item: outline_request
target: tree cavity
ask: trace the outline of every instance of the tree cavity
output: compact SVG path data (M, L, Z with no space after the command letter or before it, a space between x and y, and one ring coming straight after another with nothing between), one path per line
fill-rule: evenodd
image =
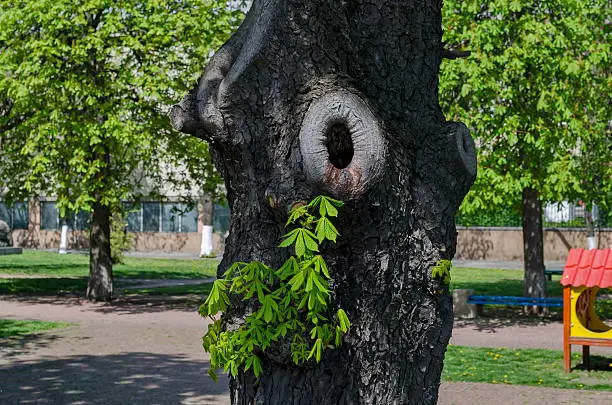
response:
M332 124L326 134L326 147L329 155L329 159L333 166L339 169L343 169L349 166L353 158L354 152L354 146L350 131L346 124L342 122Z

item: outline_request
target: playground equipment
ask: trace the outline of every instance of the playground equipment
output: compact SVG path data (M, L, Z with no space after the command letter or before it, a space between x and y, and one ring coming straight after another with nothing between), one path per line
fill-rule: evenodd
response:
M612 288L612 249L593 250L577 249L570 249L564 271L561 280L563 287L563 334L564 366L565 372L571 372L571 345L583 345L583 365L590 368L590 346L607 346L612 347L612 327L607 325L600 319L595 311L595 304L597 293L601 288Z

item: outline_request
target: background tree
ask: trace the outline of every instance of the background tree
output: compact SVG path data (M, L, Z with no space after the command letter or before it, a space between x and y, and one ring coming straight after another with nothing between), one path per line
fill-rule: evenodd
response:
M189 172L205 192L215 188L218 180L211 167L207 146L171 131L167 122L165 107L195 79L207 54L228 36L241 14L226 8L225 2L213 0L149 1L132 0L118 3L100 0L67 1L63 0L20 1L0 0L0 92L4 106L0 120L2 150L0 154L0 188L6 188L9 199L46 193L56 195L61 215L82 210L91 212L90 273L87 295L91 300L109 300L112 296L112 272L109 240L111 211L120 209L122 199L132 199L141 189L142 179L147 179L149 185L171 180L178 187Z
M445 278L432 276L432 268L442 259L452 259L456 244L454 214L476 174L474 146L465 125L445 122L437 100L438 69L443 52L441 41L441 2L394 0L332 2L325 0L255 1L239 29L210 60L196 88L171 112L174 127L209 141L216 164L224 178L232 213L230 231L219 275L233 262L259 261L278 269L287 257L287 249L278 249L287 219L287 211L321 193L346 201L336 225L341 235L335 246L321 249L331 268L333 309L345 308L352 325L340 349L326 351L320 364L294 365L285 344L276 344L262 351L262 371L257 379L251 371L240 370L229 386L233 404L435 404L444 354L452 328L452 306ZM226 328L241 324L250 302L234 298L224 317Z
M607 2L600 0L579 1L569 0L534 1L518 0L501 0L489 2L447 0L444 4L444 41L452 48L471 51L468 58L444 63L441 73L441 96L443 108L451 118L464 120L475 134L479 152L479 174L475 185L461 209L469 213L486 207L510 205L522 211L526 296L542 297L546 295L543 254L542 201L581 200L606 204L609 197L611 172L610 160L609 99L610 78L609 71L610 40L605 10Z

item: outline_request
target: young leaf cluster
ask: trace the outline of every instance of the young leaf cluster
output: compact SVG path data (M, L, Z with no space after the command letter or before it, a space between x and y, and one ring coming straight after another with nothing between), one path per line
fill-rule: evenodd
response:
M274 343L290 345L291 359L296 365L312 360L320 362L325 349L341 346L343 336L351 325L344 310L338 309L332 314L330 306L331 299L329 282L331 278L327 264L319 253L319 246L326 240L335 242L339 234L330 218L338 216L338 209L344 203L324 196L318 196L308 204L297 207L291 210L286 227L296 227L284 235L279 247L293 248L294 252L279 269L274 269L259 261L234 263L225 273L223 278L215 281L210 294L200 309L200 313L213 321L203 339L204 348L211 356L211 377L216 378L215 369L222 368L233 376L251 370L258 377L262 371L261 355ZM253 309L238 329L223 330L222 320L213 318L217 313L226 311L233 293L253 303Z
M439 260L436 264L432 269L432 277L441 280L445 284L450 284L451 279L450 272L452 264L450 260Z

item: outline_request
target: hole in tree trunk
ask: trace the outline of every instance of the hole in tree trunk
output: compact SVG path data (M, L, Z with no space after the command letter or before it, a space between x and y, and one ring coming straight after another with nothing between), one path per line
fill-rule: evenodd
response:
M348 127L343 123L336 123L331 126L326 135L327 140L326 145L329 155L329 160L336 168L341 169L345 168L350 164L354 154L353 142Z

